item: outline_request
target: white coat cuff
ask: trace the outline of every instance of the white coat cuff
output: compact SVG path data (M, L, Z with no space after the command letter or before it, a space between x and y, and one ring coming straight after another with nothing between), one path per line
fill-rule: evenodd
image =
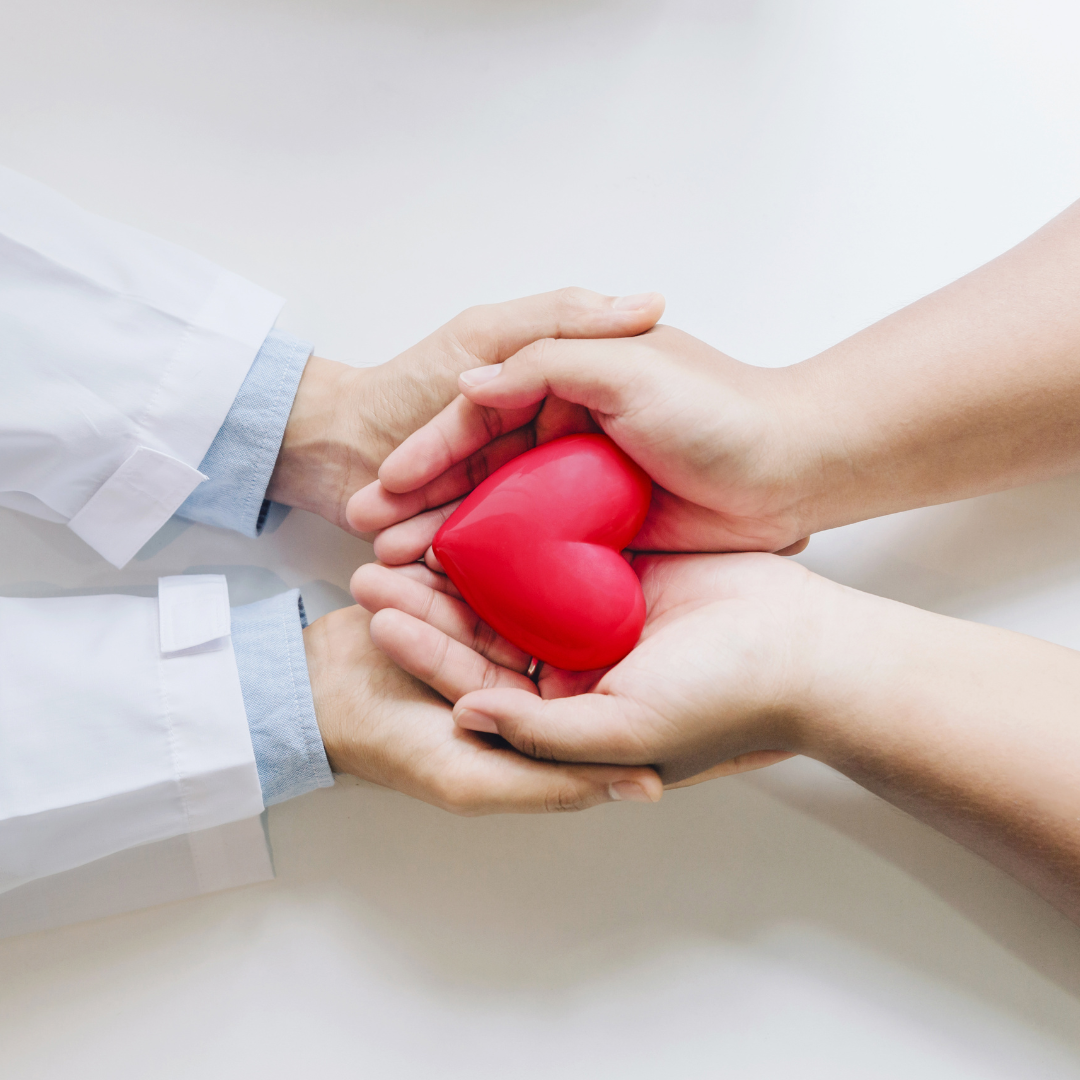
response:
M68 523L70 529L117 568L122 568L176 511L197 485L207 478L203 473L175 458L141 445L112 475Z
M196 467L203 459L227 415L262 344L272 328L283 304L282 299L227 271L221 270L209 297L189 325L161 377L154 400L140 420L141 437L123 461L68 522L70 528L115 566L122 568L207 477Z
M264 805L232 643L226 580L220 574L161 578L158 599L122 595L82 596L41 599L0 598L0 867L0 892L101 859L133 847L258 816Z

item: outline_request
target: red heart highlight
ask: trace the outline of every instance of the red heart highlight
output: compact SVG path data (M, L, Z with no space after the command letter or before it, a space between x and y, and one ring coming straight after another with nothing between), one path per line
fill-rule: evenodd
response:
M623 658L638 641L645 619L645 603L638 578L620 553L642 526L651 500L651 481L647 474L605 435L587 434L568 436L528 451L497 470L469 495L437 532L432 547L443 568L474 611L500 634L533 657L565 669L579 671L608 666Z

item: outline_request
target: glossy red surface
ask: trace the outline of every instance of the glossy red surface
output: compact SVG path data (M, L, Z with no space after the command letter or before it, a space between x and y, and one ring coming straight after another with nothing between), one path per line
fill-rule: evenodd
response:
M636 644L644 623L645 605L638 578L620 553L641 527L651 498L651 479L605 435L571 435L536 448L507 463L478 486L441 527L432 543L436 556L467 602L493 628L524 651L548 663L570 670L588 670L616 663Z

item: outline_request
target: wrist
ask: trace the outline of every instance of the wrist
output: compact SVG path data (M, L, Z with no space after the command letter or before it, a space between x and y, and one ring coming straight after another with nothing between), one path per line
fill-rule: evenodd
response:
M773 493L791 541L862 518L852 503L857 501L857 486L853 481L860 470L849 438L855 424L846 415L848 404L815 363L808 361L770 371L769 414L772 421L768 444L773 447Z
M891 694L891 681L898 669L903 670L913 628L896 625L927 613L810 574L791 634L797 645L786 686L787 712L791 720L789 749L835 766L860 739L866 739L866 721L877 709L876 697Z
M886 769L910 713L919 711L939 694L935 684L950 669L949 653L956 648L955 637L969 625L888 599L861 592L818 578L825 586L817 618L809 634L809 677L804 686L800 751L864 783L870 774Z
M351 494L374 478L378 463L366 460L357 433L358 420L356 404L365 370L313 356L309 360L300 381L267 492L267 499L316 513L346 529L344 507Z
M331 771L335 773L349 773L344 749L346 745L343 713L334 690L339 681L334 679L334 635L328 631L327 621L326 617L315 621L303 630L303 638L316 720Z

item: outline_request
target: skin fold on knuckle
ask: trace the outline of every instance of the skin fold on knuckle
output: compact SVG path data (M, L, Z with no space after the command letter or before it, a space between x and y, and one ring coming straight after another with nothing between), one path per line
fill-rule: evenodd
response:
M520 752L526 756L536 760L550 762L558 760L558 756L554 743L545 735L537 733L529 724L513 727L504 720L499 723L501 734Z
M471 779L452 774L439 777L431 783L431 792L437 805L456 816L465 817L481 816L493 812L484 792Z
M498 641L498 636L491 626L474 614L470 629L470 635L469 648L483 656L487 656Z
M577 812L591 807L607 799L590 788L583 789L569 781L562 781L549 788L545 795L543 806L545 813L564 813Z
M596 301L597 295L581 287L575 286L566 286L556 291L553 296L553 337L571 336L581 331L597 309Z
M532 382L535 378L535 371L543 366L556 344L556 338L544 337L532 342L524 347L504 363L502 376L499 381L504 388L513 379L515 384Z

